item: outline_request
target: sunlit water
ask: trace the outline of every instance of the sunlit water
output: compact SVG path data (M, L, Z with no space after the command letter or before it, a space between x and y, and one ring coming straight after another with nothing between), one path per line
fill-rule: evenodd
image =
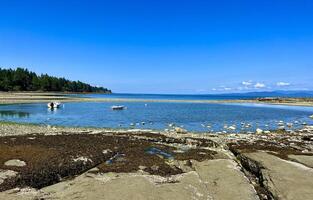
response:
M173 123L177 126L181 126L190 131L200 132L209 131L245 132L250 131L254 132L257 127L266 130L270 130L277 129L279 120L285 123L293 123L292 128L298 128L302 127L302 123L313 124L313 120L308 117L313 114L313 107L285 106L276 106L256 104L217 104L195 103L153 103L131 102L119 103L127 107L127 110L114 111L110 108L114 105L118 103L99 102L100 103L90 102L84 102L80 103L65 103L60 108L53 111L49 110L45 104L32 104L4 105L0 106L0 120L51 125L90 127L129 128L145 128L163 130L169 128L168 124ZM234 125L236 126L236 130L229 130L225 128ZM251 123L251 127L246 126Z

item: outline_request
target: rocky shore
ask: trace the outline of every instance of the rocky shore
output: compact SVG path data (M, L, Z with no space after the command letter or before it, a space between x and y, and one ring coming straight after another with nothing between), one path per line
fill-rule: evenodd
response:
M202 134L157 132L146 130L118 130L79 128L69 128L1 123L0 128L0 199L104 199L159 199L299 199L303 200L313 198L313 127L307 126L300 130L291 132L276 132L256 134Z

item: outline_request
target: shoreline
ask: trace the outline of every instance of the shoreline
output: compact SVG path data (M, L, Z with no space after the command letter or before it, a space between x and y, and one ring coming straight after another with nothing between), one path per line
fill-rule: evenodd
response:
M313 98L281 98L278 100L274 99L263 101L265 100L259 99L221 100L177 100L155 99L134 99L130 98L126 99L122 98L97 98L75 97L66 95L66 93L51 93L47 92L39 93L38 92L32 93L27 92L23 93L6 92L0 92L0 104L15 104L38 103L47 103L52 101L71 102L126 102L133 103L131 102L156 103L200 103L215 104L238 103L250 103L272 105L300 106L304 106L313 107Z
M127 194L132 196L132 199L145 199L146 195L154 199L170 199L174 196L184 200L197 198L205 200L208 196L213 199L240 199L255 200L276 199L285 195L295 197L304 200L311 198L313 185L312 181L313 175L313 126L308 126L292 133L283 132L279 133L259 134L203 134L168 132L144 130L112 130L97 128L86 128L43 126L26 124L0 123L0 199L37 199L44 198L73 200L74 199L99 199L105 195L107 199L120 199ZM295 188L293 181L298 182ZM302 188L307 189L304 194ZM265 185L262 181L269 183Z
M64 200L85 199L100 199L104 196L109 200L122 199L126 196L131 196L130 199L143 200L148 196L154 199L171 199L176 198L184 200L195 199L203 200L208 199L258 200L278 199L287 196L293 199L309 200L313 195L312 187L313 171L313 126L305 126L298 130L287 131L285 130L256 133L236 133L192 132L174 128L169 131L144 129L80 127L45 125L0 121L0 199L14 200L19 199L60 199ZM168 102L191 103L258 103L280 105L296 105L308 103L312 106L311 101L307 102L303 99L268 100L264 102L256 100L165 100L127 99L104 99L82 98L49 93L39 94L6 93L0 96L0 104L39 103L46 103L50 101L75 102Z

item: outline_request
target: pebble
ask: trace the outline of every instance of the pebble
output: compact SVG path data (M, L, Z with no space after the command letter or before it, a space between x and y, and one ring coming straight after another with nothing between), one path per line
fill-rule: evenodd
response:
M187 130L184 129L180 127L175 127L174 129L176 133L187 133Z
M106 149L101 152L104 154L112 153L112 151L110 149Z
M263 133L263 130L259 128L257 128L256 131L257 134L259 134Z
M286 128L284 126L280 126L279 125L278 130L284 130Z
M80 161L84 163L82 164L86 164L88 162L92 162L90 163L94 162L90 159L86 157L83 156L73 159L74 162L79 162Z
M168 124L169 127L174 127L176 125L173 123Z

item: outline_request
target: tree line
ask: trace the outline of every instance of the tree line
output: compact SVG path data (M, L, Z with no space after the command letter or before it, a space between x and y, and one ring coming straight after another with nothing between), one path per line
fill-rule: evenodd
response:
M78 81L71 81L67 79L50 76L46 74L37 75L36 73L32 72L27 69L22 68L12 69L4 69L0 68L0 91L45 91L68 92L84 92L107 93L111 93L111 91L106 88L102 87L97 87Z

